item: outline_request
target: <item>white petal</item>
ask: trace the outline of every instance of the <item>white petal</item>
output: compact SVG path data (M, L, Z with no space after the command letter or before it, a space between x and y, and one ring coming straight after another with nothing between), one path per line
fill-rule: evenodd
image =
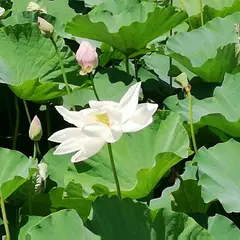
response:
M122 127L122 131L125 132L135 132L140 130L151 124L153 119L152 118L153 115L156 111L158 107L158 105L157 104L145 103L143 104L139 104L137 109L130 119L123 124Z
M55 107L58 112L63 116L64 120L78 127L82 127L84 124L84 122L80 114L78 113L80 112L74 111L70 111L62 106L57 106Z
M109 136L110 132L110 128L106 125L102 123L96 123L94 124L89 124L85 126L84 125L83 132L84 134L89 137L96 138L100 138L104 140Z
M116 107L118 106L118 103L113 101L98 101L90 100L89 102L89 106L94 109L99 109L107 106Z
M81 128L77 128L73 127L75 128L69 128L63 129L59 131L56 132L47 139L50 141L60 143L67 140L71 138L77 138L81 136L82 130Z
M120 139L120 136L121 138L123 131L122 133L122 129L121 126L119 122L112 122L110 127L111 129L111 131L107 139L105 140L109 143L113 143Z
M104 112L107 113L108 119L109 117L109 121L110 123L113 122L119 122L119 125L122 121L122 111L121 113L120 109L113 107L109 106L104 108Z
M81 149L82 147L83 149L83 143L82 139L70 138L72 139L69 139L61 143L56 149L53 154L56 155L61 155L77 151Z
M94 116L98 111L99 110L89 109L91 108L80 110L82 111L70 111L62 106L56 106L57 111L63 116L64 120L80 128L84 126L87 123L91 123L95 121L95 117Z
M135 84L129 88L129 89L126 93L122 98L119 103L119 109L121 109L122 113L122 122L124 122L134 113L137 108L138 101L141 85L141 83L137 83Z
M101 150L105 143L106 142L102 140L97 138L86 138L84 142L84 146L78 152L72 156L71 161L72 162L74 163L85 160L96 154L97 152Z

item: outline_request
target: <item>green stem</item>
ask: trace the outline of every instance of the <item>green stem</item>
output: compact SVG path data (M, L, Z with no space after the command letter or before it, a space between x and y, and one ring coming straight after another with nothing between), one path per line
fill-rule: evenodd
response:
M172 57L170 57L169 60L169 70L171 70L172 66ZM172 88L173 83L173 79L171 75L169 81L170 79L170 85ZM170 37L173 35L173 31L171 28L170 33ZM170 3L171 6L173 6L173 0L171 0Z
M97 100L100 101L99 97L96 90L95 83L94 82L92 73L89 73L88 75L89 79L92 83L94 93Z
M32 215L32 177L29 178L28 193L28 203L29 211L29 215ZM33 156L32 161L35 163L37 155L37 143L38 142L34 141L34 145Z
M130 74L129 67L129 58L127 55L125 61L126 71L129 75Z
M10 233L8 223L6 212L5 205L1 189L0 191L1 204L1 208L2 214L4 225L4 226L6 234L6 240L10 240Z
M115 182L117 190L118 197L121 199L122 198L121 195L120 185L118 180L116 168L114 161L112 149L111 143L106 144L108 145L108 148L110 160L112 169Z
M140 81L138 77L138 73L137 64L137 60L135 57L134 61L135 75L136 80L139 82Z
M14 100L16 112L16 120L14 133L13 140L13 150L17 149L16 148L17 142L17 138L19 129L20 113L18 99L16 95L14 99Z
M189 100L189 115L190 127L192 139L194 151L196 154L197 150L197 147L195 137L193 123L193 119L192 104L192 96L190 91L187 91L187 96Z
M199 0L200 6L200 12L201 24L203 27L204 23L203 12L203 7L202 0Z
M33 155L33 159L32 157L33 161L34 163L37 157L37 145L38 145L36 141L34 141L34 146Z
M23 100L23 102L26 113L29 124L31 124L31 119L30 115L27 104L26 100Z
M55 41L53 37L50 38L53 45L55 49L57 55L59 59L59 61L61 68L62 73L64 82L66 87L67 92L69 99L70 104L73 110L76 111L75 107L72 100L71 92L68 82L64 67L64 65L59 51Z
M46 115L47 129L47 138L49 138L51 134L51 126L50 111L50 106L48 105L46 105ZM51 149L52 147L52 145L50 141L48 141L48 148Z
M184 0L180 0L182 5L183 10L187 13L187 9L186 9ZM187 19L191 30L193 30L193 27L189 18L188 16L188 19Z

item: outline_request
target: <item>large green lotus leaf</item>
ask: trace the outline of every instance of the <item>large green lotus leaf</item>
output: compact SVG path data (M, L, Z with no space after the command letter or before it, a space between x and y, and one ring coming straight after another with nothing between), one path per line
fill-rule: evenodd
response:
M3 83L8 84L11 88L18 96L27 100L31 100L38 101L50 99L65 94L65 89L62 89L62 75L59 63L59 59L53 46L50 40L43 37L39 30L37 24L27 24L10 26L0 29L0 82ZM59 37L55 37L57 44L64 62L65 70L68 76L70 76L69 83L75 83L73 78L76 74L79 68L76 63L74 55L67 46L64 45L63 39Z
M95 235L85 228L80 217L78 215L75 210L62 210L42 218L41 220L37 221L33 218L35 225L30 228L26 234L23 239L30 239L39 240L46 239L57 240L61 239L82 240L96 240L101 238ZM31 217L30 220L31 222Z
M132 84L137 83L134 79L126 73L115 68L106 68L98 73L94 77L94 83L100 100L110 100L118 102L121 98L127 91ZM75 106L85 106L91 100L96 100L96 97L92 88L81 88L81 89L74 91L72 95L72 100ZM70 108L69 99L67 95L63 97L63 106Z
M11 24L15 23L16 24L22 22L20 18L24 18L23 14L22 12L26 11L28 6L29 2L36 2L41 8L46 10L49 15L56 17L56 19L54 25L55 29L59 34L64 35L64 31L66 23L72 19L76 14L74 10L70 8L68 4L68 0L56 0L52 1L46 0L23 0L19 1L17 0L13 0L12 14L10 18L5 20L4 23L7 24Z
M48 172L50 179L56 182L58 187L63 187L65 186L64 181L64 174L68 168L69 162L69 160L71 156L70 154L68 155L53 155L53 153L54 149L50 149L44 156L42 160L40 161L46 163L48 166Z
M192 165L189 161L188 163L187 161L185 170L181 177L182 180L176 179L175 183L174 185L163 190L161 197L156 199L151 200L150 207L153 211L159 208L166 208L173 211L178 212L184 212L189 214L192 213L205 213L208 207L208 205L204 203L204 201L201 195L201 188L198 184L196 176L197 167Z
M103 11L102 6L99 11L95 10L87 15L79 15L66 25L66 31L72 35L91 39L103 42L108 44L125 54L129 55L145 47L149 42L167 32L182 22L186 17L186 13L182 12L178 12L175 8L171 7L165 8L156 7L154 8L152 3L145 3L147 2L140 3L136 6L129 8L125 11L117 15L123 6L115 1L114 4L107 1L111 6ZM129 6L126 0L127 6ZM107 23L105 22L107 18Z
M209 4L204 7L204 18L208 19L212 19L218 17L225 17L234 13L240 11L240 0L223 0L221 0L226 2L227 1L229 2L229 4L225 4L221 6L224 8L220 9L220 8L218 9L215 7ZM218 1L219 4L221 4L221 1Z
M26 238L25 238L29 229L35 226L41 219L41 217L39 216L28 216L27 219L28 217L27 221L20 229L18 237L19 240L26 240ZM24 218L23 219L26 221Z
M235 44L237 41L237 37L234 26L234 20L228 16L226 19L218 18L214 19L200 28L187 33L183 32L171 37L167 42L167 47L166 54L178 61L184 66L202 78L205 82L222 82L225 71L231 73L236 67L238 63L235 48Z
M196 2L196 0L175 0L174 3L174 5L186 11L187 11L188 15L190 16L199 14L201 11L201 9L200 0L198 1L200 2ZM236 2L240 2L237 0L202 0L202 7L207 6L208 6L220 12L225 10L226 12L225 8L230 8Z
M185 57L178 54L169 55L174 58L175 62L178 62L188 70L184 70L190 78L194 76L195 75L189 74L191 72L197 75L202 78L203 81L207 82L220 83L223 81L225 73L231 73L235 71L238 65L238 54L236 54L236 45L234 44L228 44L227 46L221 47L217 49L217 54L215 57L208 60L202 65L199 67L193 67L189 59Z
M108 198L107 196L103 196L96 199L96 200L93 204L93 215L91 220L89 221L88 226L93 232L99 235L104 239L109 240L115 239L116 240L120 240L124 239L129 240L137 239L140 240L183 239L190 235L192 238L187 239L194 239L198 237L209 236L207 232L192 219L183 213L175 213L163 208L153 212L151 212L145 204L134 201L128 198L121 200L115 196Z
M91 208L92 201L88 199L86 199L80 196L81 197L76 197L76 194L75 194L73 199L71 196L67 196L63 197L64 193L64 188L54 188L49 192L49 196L51 201L51 208L50 208L52 212L55 212L62 209L73 209L76 211L83 221L85 221L89 215ZM70 193L74 186L73 184L71 185L72 189L70 189L69 190Z
M210 217L208 220L208 230L211 235L213 240L235 239L240 239L240 231L238 227L230 220L226 217L218 214L213 217Z
M226 74L223 83L221 87L216 87L214 91L214 96L212 97L199 100L193 97L193 122L216 127L225 132L233 136L240 136L240 128L239 121L240 117L239 98L240 85L239 82L240 76L240 72L234 75L230 74ZM164 102L172 111L177 112L181 115L184 120L188 120L188 99L179 100L176 96L172 96L168 98Z
M217 199L220 201L224 208L228 212L240 212L240 205L239 201L240 195L240 191L239 174L238 170L240 166L239 158L240 150L240 143L232 139L227 142L218 144L211 148L207 149L203 147L198 151L194 158L194 161L197 162L199 175L199 184L202 188L202 197L206 203L213 201Z
M169 169L183 158L187 157L188 153L189 140L186 132L182 125L178 115L171 114L164 120L160 119L166 116L159 116L154 123L144 130L133 134L126 134L117 142L113 146L113 152L121 188L122 194L125 196L130 196L133 198L139 198L148 195L160 179L165 173ZM83 191L86 195L92 194L94 193L93 189L97 192L109 193L107 192L116 193L116 189L111 169L107 147L106 144L100 152L83 163L77 164L66 173L65 180L66 182L73 181L82 185Z
M171 211L167 209L162 208L157 211L155 211L156 216L155 217L152 226L151 236L151 240L157 240L172 239L176 240L181 239L210 239L210 234L202 227L196 223L194 219L183 213L179 213Z
M145 129L139 132L131 134L126 134L117 142L112 145L114 157L122 192L123 195L138 198L148 195L153 188L166 171L182 159L188 156L189 141L188 136L182 124L178 115L173 113L166 117L166 113L164 112L156 116L154 123ZM68 171L66 171L67 166L61 167L58 174L58 161L70 161L70 155L60 156L51 156L51 152L44 161L48 163L50 169L55 168L50 165L57 166L52 175L50 172L50 178L55 181L58 181L58 184L62 184L63 178L63 169L65 170L64 181L65 186L71 181L82 186L84 196L94 195L94 193L116 193L116 189L111 169L107 147L106 144L101 151L89 159L83 162L74 165L70 165Z
M146 55L141 58L142 59L143 59L147 67L152 70L158 75L160 79L168 83L170 83L169 71L170 69L170 57L156 53L152 53L151 55ZM172 60L172 65L173 65L179 68L181 71L186 73L190 79L194 77L196 75L183 66L178 62L173 59ZM173 87L178 88L179 88L179 85L173 81Z
M5 199L15 191L18 187L24 183L33 172L29 170L36 168L36 163L34 163L30 157L29 160L26 156L19 152L14 150L4 149L6 148L0 148L0 159L1 163L0 178L0 185L4 199Z

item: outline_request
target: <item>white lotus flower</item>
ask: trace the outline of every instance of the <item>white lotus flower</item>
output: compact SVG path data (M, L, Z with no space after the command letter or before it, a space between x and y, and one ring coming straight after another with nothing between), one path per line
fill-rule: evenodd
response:
M71 157L71 161L76 162L85 160L97 153L102 148L105 143L114 143L121 137L123 133L139 131L152 123L152 115L156 112L158 105L149 103L138 104L138 99L141 86L141 83L137 83L132 86L122 98L119 103L111 101L89 101L90 108L79 111L70 111L62 106L57 106L56 108L59 113L63 116L64 120L76 126L74 127L66 128L55 133L48 139L51 141L61 143L54 152L55 155L61 155L77 151L77 153Z
M0 17L5 13L5 9L1 7L0 8Z

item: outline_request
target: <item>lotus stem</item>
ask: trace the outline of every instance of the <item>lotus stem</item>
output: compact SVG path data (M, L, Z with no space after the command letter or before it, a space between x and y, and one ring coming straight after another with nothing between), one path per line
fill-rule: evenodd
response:
M170 57L169 60L169 70L171 70L172 66L172 57ZM170 79L170 85L172 88L173 84L173 79L171 75L169 81ZM170 33L170 38L173 34L173 31L171 28ZM171 0L170 3L171 6L173 6L173 0Z
M20 116L20 112L18 100L17 96L15 96L14 99L15 106L16 112L16 120L14 133L13 140L13 150L17 149L16 148L17 142L18 133L19 129Z
M193 119L192 104L192 96L190 90L187 91L187 96L189 100L189 115L190 127L192 139L193 147L195 153L197 152L197 148L195 136L193 124Z
M108 145L108 149L111 165L112 169L115 182L118 196L121 200L122 199L121 194L120 186L118 178L115 164L113 154L111 143L106 144Z
M28 200L29 214L32 215L32 200L31 202L32 197L31 199L32 193L32 177L29 178L28 193ZM33 156L33 162L37 161L36 160L37 154L37 143L38 142L34 141L34 145Z
M27 103L24 99L23 102L26 113L29 124L31 124L31 119L30 114L28 108Z
M184 0L181 0L182 7L185 12L187 13L187 10L185 6ZM190 20L188 16L188 19L187 19L191 30L193 30L193 28Z
M10 233L8 223L6 212L4 200L3 195L1 190L0 190L1 206L2 215L3 219L4 225L6 236L6 240L10 240L11 239L10 237Z
M201 24L203 27L204 23L203 12L203 7L202 0L199 0L200 6L200 12Z
M129 74L130 74L129 67L129 58L127 55L125 61L126 72Z
M50 37L52 43L55 49L57 56L58 56L61 69L63 77L64 82L66 87L66 89L69 99L70 104L73 110L76 111L75 107L72 100L71 92L68 82L64 67L64 66L59 50L55 41L53 37Z
M91 73L88 74L89 79L92 83L93 90L96 98L99 102L100 101L99 97L97 93L94 81L93 76L93 74Z
M137 82L140 81L138 77L138 73L137 64L138 63L136 57L134 60L135 76Z

